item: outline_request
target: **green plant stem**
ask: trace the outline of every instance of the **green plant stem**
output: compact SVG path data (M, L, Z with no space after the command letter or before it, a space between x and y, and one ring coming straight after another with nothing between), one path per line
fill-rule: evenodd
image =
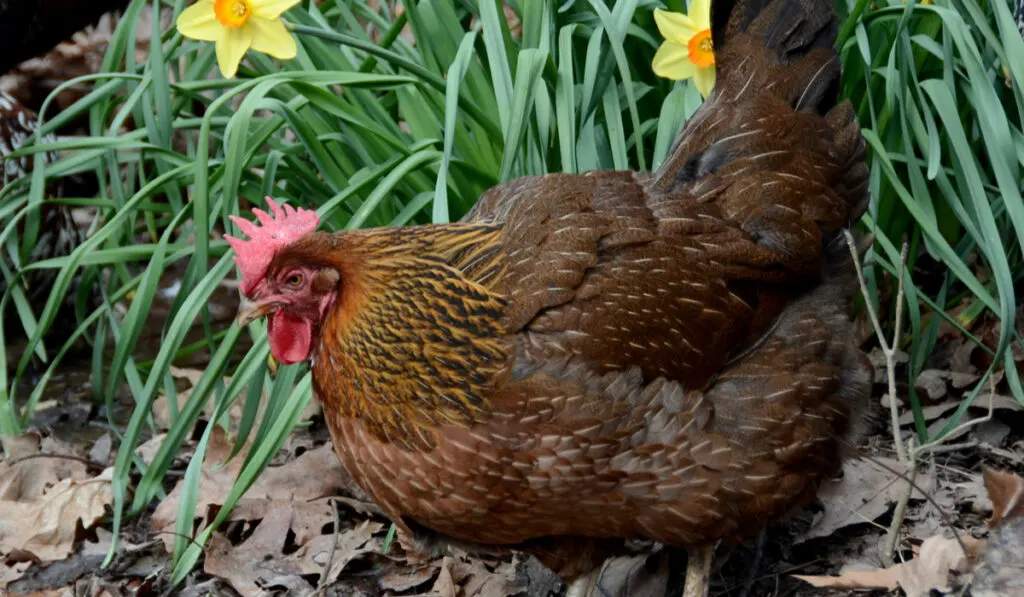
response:
M345 34L310 26L290 23L286 23L287 27L295 33L319 38L331 42L343 44L376 56L408 71L442 94L446 93L446 81L441 77L431 72L424 67L394 52L382 48L376 45ZM494 123L487 119L475 104L460 97L459 104L467 113L471 117L487 130L488 134L496 138L503 138L501 131Z

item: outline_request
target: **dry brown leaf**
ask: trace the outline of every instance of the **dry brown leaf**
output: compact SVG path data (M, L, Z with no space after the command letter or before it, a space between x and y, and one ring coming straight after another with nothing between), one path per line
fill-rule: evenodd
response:
M90 461L104 465L111 464L110 460L113 450L113 440L110 433L105 433L93 443L88 456Z
M2 446L4 452L9 459L15 459L40 452L41 438L38 433L31 431L19 436L13 435L0 435L0 446Z
M825 510L824 515L803 534L796 539L797 544L814 538L829 536L839 529L850 525L868 523L885 514L907 489L906 481L893 471L900 471L904 468L895 460L883 458L859 458L843 462L843 478L838 482L826 482L818 493ZM916 485L926 491L934 487L934 479L922 471L917 474ZM911 499L925 499L919 490L915 490Z
M65 83L76 77L93 74L99 70L110 41L121 17L112 11L100 16L98 21L73 34L71 38L59 44L44 54L25 61L0 78L0 89L10 92L24 102L31 103L41 102L59 84ZM136 21L135 42L135 64L145 63L150 45L153 15L150 6L144 6ZM90 91L88 83L80 82L65 88L53 98L56 109L63 110ZM161 15L161 30L166 31L171 24L172 11L166 8Z
M988 446L992 446L997 447L1003 445L1004 440L1008 437L1012 430L1011 426L999 420L993 419L989 419L980 422L972 428L973 433L979 442Z
M928 597L933 588L942 591L950 591L953 585L951 574L963 574L969 570L969 560L975 559L980 551L981 541L969 536L962 536L963 548L957 540L934 535L923 542L917 555L913 560L897 565L898 569L897 580L908 597ZM963 549L967 548L968 554Z
M160 448L167 437L167 433L163 433L156 436L139 446L136 450L136 455L147 465L151 464Z
M597 584L589 595L593 597L600 597L604 595L628 595L632 597L661 597L667 594L669 572L664 560L658 570L651 572L646 565L648 554L629 557L618 557L607 560L601 570Z
M350 562L365 553L378 552L382 545L382 540L374 536L383 530L384 525L377 522L365 521L357 527L337 534L321 535L311 541L293 555L302 562L303 574L321 574L329 561L333 562L328 577L328 582L333 582ZM332 543L336 545L333 560L329 560Z
M953 583L953 576L968 572L970 561L976 558L983 542L968 536L962 537L963 547L956 539L934 536L924 540L915 559L883 569L843 571L838 577L793 575L817 587L847 589L881 589L890 590L899 585L908 597L928 597L932 590L948 591Z
M514 568L507 566L498 566L491 569L479 558L469 558L464 556L454 560L451 566L451 572L453 580L457 585L461 585L460 595L467 597L506 597L517 594L521 591L515 584L515 573Z
M108 468L95 478L79 481L69 478L64 479L37 498L23 501L0 500L0 555L27 554L44 562L62 560L72 553L78 528L89 529L104 515L107 507L113 503L112 477L114 468Z
M993 505L993 513L988 523L990 528L998 525L1004 519L1024 517L1024 478L1014 474L986 468L983 471L983 477L986 489Z
M921 371L914 383L915 389L922 393L927 398L929 402L936 402L946 397L948 391L945 377L941 371L932 369Z
M333 495L346 488L351 483L328 443L319 448L308 451L283 466L267 468L254 483L238 506L246 508L232 513L228 520L248 520L261 519L281 504L304 503ZM233 446L219 426L213 431L208 444L207 456L202 469L196 509L196 518L205 518L210 509L222 505L243 464L244 452L225 464ZM182 480L156 509L152 518L153 529L159 533L169 551L173 548L174 537L171 533L176 525L178 507L183 489ZM327 513L327 523L331 520L329 506L321 506Z
M69 446L47 438L40 440L38 435L30 433L20 438L8 437L2 438L3 443L11 455L10 459L0 463L0 500L15 501L23 501L37 498L64 479L83 480L90 478L86 467L80 460L65 458L61 456L77 456ZM50 453L52 457L42 456Z
M379 585L381 589L387 591L404 592L420 586L430 581L438 573L438 567L432 565L417 568L411 571L407 570L393 571L380 578Z
M796 578L807 582L813 586L821 588L851 589L879 589L892 590L898 586L897 581L898 570L894 567L886 569L858 570L847 570L836 576L792 575Z
M430 593L423 594L438 597L457 597L457 588L451 570L451 568L454 563L454 559L446 556L443 560L438 577L433 586Z
M262 597L270 586L283 586L290 589L292 594L301 594L314 589L303 577L323 574L329 560L331 565L328 581L336 579L348 563L365 553L379 550L381 543L374 536L384 528L382 524L368 521L355 528L337 534L319 535L290 554L284 553L289 532L294 530L297 519L302 517L290 505L278 504L258 525L251 536L237 547L222 535L211 536L203 571L227 581L242 597ZM331 554L331 543L335 544L333 560Z

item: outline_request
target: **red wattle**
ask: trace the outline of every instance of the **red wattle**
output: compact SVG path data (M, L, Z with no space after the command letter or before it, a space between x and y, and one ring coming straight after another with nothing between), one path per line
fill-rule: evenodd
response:
M292 315L282 310L278 310L270 316L268 324L268 334L271 351L276 360L283 364L292 364L307 360L311 352L312 324L309 320Z

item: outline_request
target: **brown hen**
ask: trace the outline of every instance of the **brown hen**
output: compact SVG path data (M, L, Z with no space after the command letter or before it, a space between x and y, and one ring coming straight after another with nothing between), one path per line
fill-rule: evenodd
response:
M353 478L403 530L487 549L512 548L532 552L569 581L589 573L632 538L702 549L751 534L813 497L818 483L837 468L842 437L869 394L869 367L855 346L848 313L856 283L839 235L865 209L867 173L859 127L849 104L835 104L839 74L831 0L717 0L711 8L718 80L714 92L685 128L664 167L655 173L599 172L520 178L489 190L460 224L320 234L314 213L271 204L274 216L257 211L262 227L235 219L252 241L231 240L242 274L241 324L267 315L271 352L284 363L311 361L313 380L340 459Z

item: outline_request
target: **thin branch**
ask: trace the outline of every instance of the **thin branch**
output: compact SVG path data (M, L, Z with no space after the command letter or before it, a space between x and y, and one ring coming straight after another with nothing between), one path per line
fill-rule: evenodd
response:
M336 500L330 500L332 508L333 522L334 527L331 546L328 559L325 566L324 571L319 580L317 590L317 594L323 594L328 584L334 559L338 541L338 536L340 532L340 517Z
M11 466L25 461L39 458L58 459L69 460L82 463L88 468L101 471L105 469L106 465L89 459L67 454L47 453L37 453L14 458L9 461Z
M913 457L908 460L907 483L906 491L902 494L896 506L891 523L887 531L885 545L882 556L886 566L891 566L895 563L893 556L901 527L906 516L908 505L916 484L917 474L917 458ZM912 446L915 438L911 437L908 443Z
M870 298L853 234L847 229L844 234L852 257L858 280L868 314L886 361L889 402L891 430L898 460L903 466L908 466L908 458L907 451L900 438L899 411L897 401L895 369L895 357L900 338L904 297L904 273L909 247L905 241L902 247L899 268L894 338L891 346L887 341L877 314Z

